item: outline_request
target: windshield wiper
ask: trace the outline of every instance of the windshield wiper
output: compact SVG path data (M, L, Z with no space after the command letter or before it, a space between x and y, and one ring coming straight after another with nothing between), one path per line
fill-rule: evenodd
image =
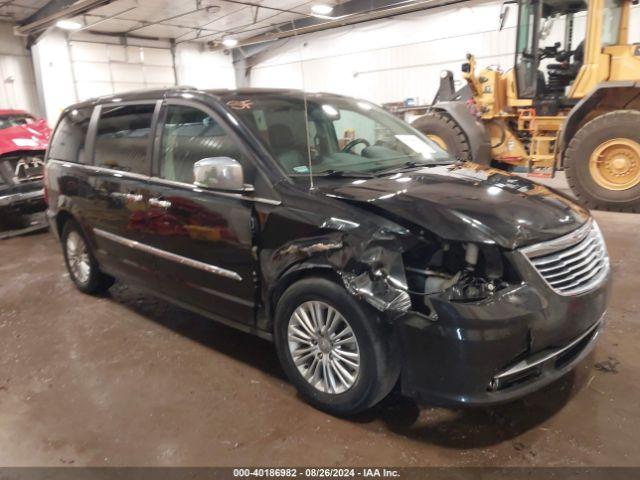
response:
M357 178L373 178L376 176L373 174L368 172L360 171L336 170L331 169L312 174L315 176L334 177Z
M380 176L390 174L397 173L409 170L416 168L427 167L431 167L444 165L448 165L454 163L454 162L450 160L444 161L432 161L428 162L408 161L403 164L399 166L395 166L387 169L380 170L376 172L376 176Z

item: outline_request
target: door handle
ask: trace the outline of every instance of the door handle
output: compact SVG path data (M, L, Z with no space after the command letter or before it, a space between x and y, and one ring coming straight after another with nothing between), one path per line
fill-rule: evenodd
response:
M113 198L117 198L129 203L137 203L142 202L144 198L142 194L129 193L115 192L111 192L109 195Z
M170 201L157 198L149 198L148 203L152 206L161 208L166 209L171 208L172 204Z

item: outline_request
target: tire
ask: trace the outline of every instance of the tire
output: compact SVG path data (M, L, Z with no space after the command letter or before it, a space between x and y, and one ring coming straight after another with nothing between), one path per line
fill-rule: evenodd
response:
M316 408L337 416L351 415L363 411L381 401L392 389L399 378L400 364L393 341L393 336L383 327L376 314L364 309L342 286L325 278L313 277L297 281L285 291L276 307L274 331L276 348L283 369L302 397ZM316 386L308 381L293 360L292 345L304 346L312 343L298 343L290 340L289 333L302 331L312 338L297 322L294 312L299 312L299 308L309 307L316 304L320 305L321 312L327 313L329 307L336 310L351 330L356 343L348 341L350 334L335 314L331 317L336 327L332 341L347 342L323 352L322 347L327 348L326 340L321 340L311 353L311 362L316 361L318 365ZM354 375L353 366L340 359L349 354L349 359L354 361L354 351L358 356L359 367ZM336 381L334 386L329 382L324 383L325 375L324 364L333 366L327 367ZM341 373L346 368L351 376ZM297 330L290 330L290 325L295 325ZM307 371L311 373L311 364ZM338 363L340 367L332 367Z
M114 278L101 272L97 262L81 229L76 221L72 220L68 220L64 225L61 237L62 247L66 266L71 279L79 290L84 293L91 294L103 293L114 284ZM73 252L77 252L77 257Z
M640 112L632 110L620 110L601 115L590 121L581 128L571 140L565 152L564 164L569 185L579 201L589 208L594 209L627 212L640 212L640 183L624 190L616 190L608 188L598 183L591 172L590 167L590 159L592 154L606 142L615 139L626 139L640 145Z
M415 120L411 125L425 135L434 135L440 138L446 146L446 150L452 155L463 161L472 161L469 143L463 131L457 123L448 115L444 113L436 111L432 111Z

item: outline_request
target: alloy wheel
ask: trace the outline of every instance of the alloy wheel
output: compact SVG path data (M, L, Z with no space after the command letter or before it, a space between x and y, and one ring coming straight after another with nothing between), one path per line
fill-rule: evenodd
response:
M288 326L288 345L292 360L299 372L306 381L316 389L324 393L333 394L343 393L350 389L356 382L360 368L360 352L357 339L350 325L343 315L333 307L323 302L317 301L308 301L298 306L291 316Z
M71 273L73 276L79 283L84 284L88 282L91 268L88 250L84 240L77 231L71 231L67 237L66 246L67 259Z

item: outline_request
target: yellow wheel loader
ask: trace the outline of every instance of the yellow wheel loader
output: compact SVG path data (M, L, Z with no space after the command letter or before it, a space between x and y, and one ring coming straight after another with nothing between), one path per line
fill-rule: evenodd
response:
M461 68L467 85L455 92L451 71L442 72L439 92L425 115L415 119L413 125L460 159L511 169L522 167L533 175L551 175L557 170L565 170L569 184L579 201L591 208L640 213L640 44L629 44L631 8L638 0L517 0L518 14L515 63L513 68L505 72L493 67L475 73L475 58L471 54ZM511 6L505 3L500 17L502 24Z

